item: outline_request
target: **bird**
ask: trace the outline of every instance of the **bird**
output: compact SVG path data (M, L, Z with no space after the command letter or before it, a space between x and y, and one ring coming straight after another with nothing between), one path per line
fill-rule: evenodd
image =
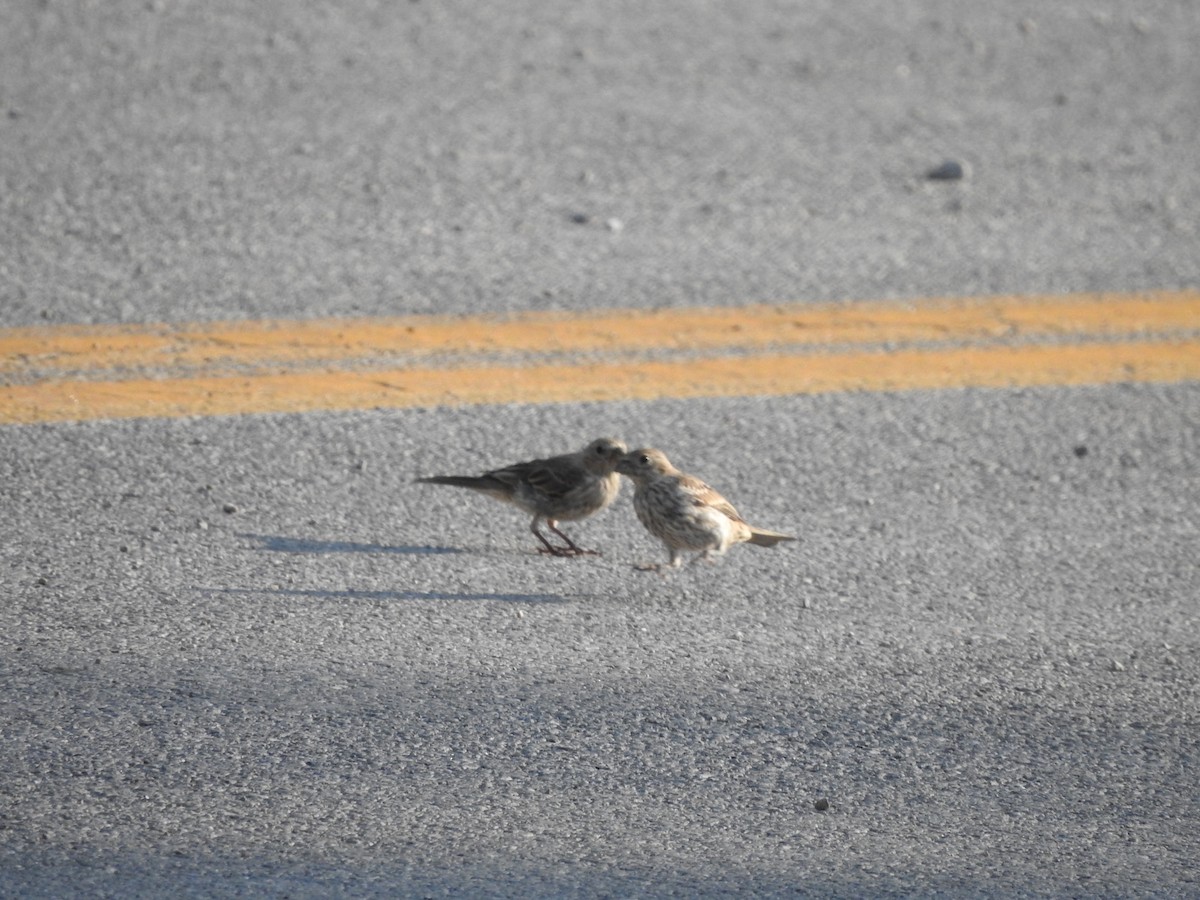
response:
M517 506L533 516L530 529L542 544L538 552L560 557L599 555L598 551L584 550L558 528L558 522L582 520L598 513L610 504L619 493L621 480L615 471L616 465L627 451L626 443L612 438L598 438L577 452L519 463L485 472L477 476L446 475L418 478L416 482L469 488ZM566 545L552 544L538 527L543 521Z
M727 499L703 481L676 469L660 449L644 448L629 452L617 463L616 471L629 477L635 484L633 503L637 517L649 532L663 542L669 554L669 567L673 569L681 566L684 551L698 551L697 559L711 560L724 554L729 547L744 542L767 547L786 541L795 541L795 537L749 525ZM636 567L645 570L662 570L662 565L648 564Z

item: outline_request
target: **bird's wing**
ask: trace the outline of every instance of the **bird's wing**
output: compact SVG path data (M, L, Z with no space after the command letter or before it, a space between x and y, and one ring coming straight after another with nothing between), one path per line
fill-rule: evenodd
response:
M679 478L679 486L690 497L695 505L709 507L721 513L736 522L745 522L730 502L708 484L692 476L684 475Z
M554 457L515 464L487 474L514 486L523 482L539 494L549 498L560 498L579 485L582 472L572 457Z

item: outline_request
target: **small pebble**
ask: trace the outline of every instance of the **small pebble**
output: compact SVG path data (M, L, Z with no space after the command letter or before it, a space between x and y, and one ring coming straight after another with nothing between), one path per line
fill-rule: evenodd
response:
M572 223L581 225L588 224L592 218L586 213L577 212L570 215L570 220Z
M828 810L830 805L829 800L823 797L816 800L813 807L818 811L824 812Z
M1074 447L1073 452L1077 458L1083 458L1087 456L1089 451L1086 445L1078 445Z
M611 232L618 233L623 230L624 226L623 222L618 218L613 217L606 220L605 224L607 229Z
M235 504L226 502L222 508L224 513L229 514L233 514L239 512L238 508Z
M954 180L961 180L965 175L965 171L962 164L953 160L947 160L927 172L926 177L931 180L941 180L945 181Z

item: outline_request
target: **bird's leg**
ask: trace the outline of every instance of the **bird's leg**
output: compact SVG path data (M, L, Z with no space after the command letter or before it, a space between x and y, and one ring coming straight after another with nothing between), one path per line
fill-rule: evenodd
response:
M582 549L567 535L557 528L557 520L547 520L547 524L551 531L552 531L566 542L568 551L574 555L601 555L598 551Z
M667 563L644 563L635 565L634 569L638 571L651 571L656 572L660 575L665 577L668 573L677 569L682 565L683 558L683 554L680 549L668 546L669 560Z
M540 517L535 517L531 524L531 531L538 539L542 543L543 547L539 548L538 552L560 557L577 555L577 551L569 547L559 547L551 544L538 528L538 522ZM561 535L562 534L551 526L553 530Z
M642 571L653 571L665 576L669 571L679 568L682 563L683 556L682 551L676 548L668 546L667 548L670 556L668 563L648 563L638 564L634 566L635 570Z

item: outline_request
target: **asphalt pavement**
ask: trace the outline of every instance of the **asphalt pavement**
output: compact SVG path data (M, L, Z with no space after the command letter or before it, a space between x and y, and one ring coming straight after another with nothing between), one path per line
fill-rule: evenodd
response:
M0 896L1194 896L1200 893L1200 384L1186 383L502 406L40 424L0 427ZM466 3L47 3L0 10L0 328L64 322L140 322L708 305L1195 287L1200 281L1194 209L1200 206L1200 8L1189 2L832 3L507 5L503 13ZM659 576L633 567L666 556L634 520L628 489L600 518L564 527L603 556L563 560L539 556L524 515L485 498L411 481L565 451L603 434L657 447L723 491L754 524L799 535L796 545L734 548L721 562ZM947 158L963 163L961 180L926 178Z

